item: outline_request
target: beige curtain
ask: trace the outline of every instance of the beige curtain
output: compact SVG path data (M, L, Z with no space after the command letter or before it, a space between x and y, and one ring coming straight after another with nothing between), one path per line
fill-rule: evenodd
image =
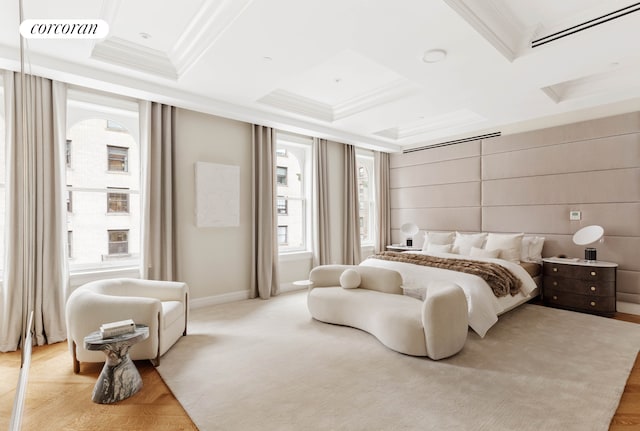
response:
M147 101L140 103L141 143L143 159L143 186L142 197L143 201L142 278L156 280L168 280L172 281L177 279L176 267L175 213L173 180L174 176L173 154L174 150L174 133L173 120L175 107Z
M252 136L252 229L251 298L259 297L265 299L278 294L279 289L278 272L278 249L277 234L275 154L276 141L275 130L266 126L253 125Z
M329 187L328 183L329 179L327 151L327 141L324 139L314 138L313 146L314 152L314 156L313 160L314 166L313 172L314 186L314 208L315 208L313 220L314 234L314 253L313 260L314 266L327 264L331 263L330 251L329 218L329 202L328 191Z
M1 308L0 351L16 350L25 331L30 311L34 312L34 339L37 345L58 342L66 339L64 309L67 278L65 252L66 212L64 206L64 151L66 139L66 89L64 84L33 76L24 76L24 93L22 79L19 73L4 72L7 159L6 194L6 256Z
M359 210L358 187L356 157L355 148L351 145L344 144L344 205L343 226L344 230L343 255L344 264L351 265L358 265L361 261L361 249L359 219Z
M390 204L390 158L389 153L374 151L374 171L375 183L377 232L375 244L375 252L385 251L387 245L391 245L391 227Z

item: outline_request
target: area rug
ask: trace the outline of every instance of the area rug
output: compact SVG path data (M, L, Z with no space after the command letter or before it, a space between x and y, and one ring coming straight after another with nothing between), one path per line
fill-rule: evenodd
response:
M191 313L188 336L182 338L162 359L158 371L200 430L509 430L607 430L640 347L640 325L584 314L527 304L504 315L482 340L470 330L465 348L453 357L439 361L403 355L388 349L367 333L356 329L327 324L313 320L307 311L306 292L293 292L267 300L256 299L198 309Z

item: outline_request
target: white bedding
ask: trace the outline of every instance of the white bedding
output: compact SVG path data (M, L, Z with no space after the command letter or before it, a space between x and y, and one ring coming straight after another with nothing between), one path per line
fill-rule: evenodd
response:
M488 284L480 277L470 274L449 270L401 262L389 261L373 258L364 260L360 265L382 267L397 270L402 276L404 286L408 288L427 289L430 283L436 281L448 281L458 284L463 290L467 299L469 314L469 325L480 337L484 337L486 333L497 321L499 315L530 299L532 294L538 289L532 277L519 264L501 259L493 258L472 258L458 254L425 252L411 252L421 254L426 254L439 257L465 259L496 263L506 268L522 281L521 293L514 296L508 295L502 298L497 298Z

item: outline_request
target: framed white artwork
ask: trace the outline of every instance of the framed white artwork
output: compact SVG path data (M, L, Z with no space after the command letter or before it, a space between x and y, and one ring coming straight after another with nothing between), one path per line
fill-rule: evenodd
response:
M239 226L240 198L240 166L201 162L195 162L195 185L196 195L195 222L197 227L234 227Z

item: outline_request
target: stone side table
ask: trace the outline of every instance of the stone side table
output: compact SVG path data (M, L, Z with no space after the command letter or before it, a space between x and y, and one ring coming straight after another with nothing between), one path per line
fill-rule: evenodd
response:
M102 339L99 331L93 332L84 338L84 345L87 350L102 350L106 356L106 361L93 391L92 400L97 403L105 404L114 403L125 399L137 393L142 388L142 380L138 371L129 355L129 350L132 345L149 337L149 328L144 325L137 325L133 333L124 334Z

